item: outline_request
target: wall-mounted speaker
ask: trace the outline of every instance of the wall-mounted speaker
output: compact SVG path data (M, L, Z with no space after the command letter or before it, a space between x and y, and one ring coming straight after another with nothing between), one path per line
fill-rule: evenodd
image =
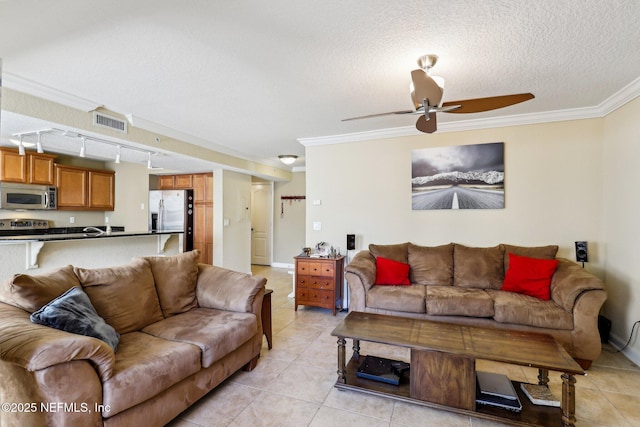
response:
M585 241L576 241L575 243L576 259L579 262L588 262L588 255L587 242Z
M347 234L347 250L354 250L355 248L355 234Z

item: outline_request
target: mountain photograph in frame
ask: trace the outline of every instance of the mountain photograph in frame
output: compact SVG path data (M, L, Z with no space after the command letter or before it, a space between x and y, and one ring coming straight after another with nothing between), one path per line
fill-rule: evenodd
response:
M504 180L504 142L429 148L412 150L412 210L467 209L503 209L505 205Z

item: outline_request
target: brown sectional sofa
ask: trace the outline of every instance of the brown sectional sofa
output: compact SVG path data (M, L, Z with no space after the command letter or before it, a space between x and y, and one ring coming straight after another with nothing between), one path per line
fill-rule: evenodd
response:
M42 276L16 275L3 284L0 290L0 401L14 405L0 411L1 426L162 426L168 422L239 369L252 370L258 360L262 343L261 309L266 279L198 263L199 251L193 251L171 257L154 257L136 258L129 265L110 268L88 269L68 266ZM95 310L119 335L116 352L103 340L32 323L29 316L72 287L80 287L88 296Z
M526 247L503 244L486 248L476 248L454 243L431 247L404 243L395 245L370 245L368 250L360 251L345 268L350 294L349 310L413 317L469 325L546 333L554 336L586 370L601 352L601 343L597 325L599 311L606 298L603 282L574 262L560 258L550 285L551 298L547 301L530 296L501 290L505 274L509 267L509 254L540 259L555 259L558 246ZM408 264L411 286L376 286L376 257L381 257Z

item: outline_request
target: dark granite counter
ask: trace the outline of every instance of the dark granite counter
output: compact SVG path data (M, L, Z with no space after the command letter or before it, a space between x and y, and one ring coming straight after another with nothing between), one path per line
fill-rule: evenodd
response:
M143 231L137 232L113 231L109 234L105 233L99 235L94 232L79 232L62 234L64 233L17 235L0 235L0 243L15 243L29 241L37 241L42 242L71 240L100 239L124 237L147 236L183 234L183 231L165 231L155 232Z

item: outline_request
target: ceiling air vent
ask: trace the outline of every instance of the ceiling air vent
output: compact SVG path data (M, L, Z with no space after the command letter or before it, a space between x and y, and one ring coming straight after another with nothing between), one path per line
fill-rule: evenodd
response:
M123 133L127 134L127 125L126 121L97 112L93 112L93 125L95 126L107 128Z

